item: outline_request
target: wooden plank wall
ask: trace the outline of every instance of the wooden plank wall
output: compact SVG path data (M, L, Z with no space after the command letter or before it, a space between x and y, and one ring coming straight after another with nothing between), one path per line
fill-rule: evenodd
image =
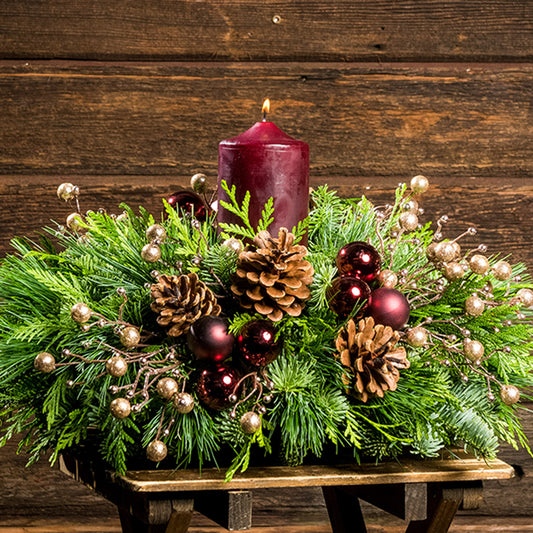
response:
M283 130L310 143L312 185L327 183L344 195L366 194L375 201L388 201L396 184L422 172L433 184L424 201L427 221L445 213L451 216L450 235L474 224L491 251L509 252L533 268L532 233L533 182L531 105L533 62L533 4L528 0L416 0L221 0L47 0L0 1L0 254L7 252L9 240L16 234L34 233L51 218L61 222L70 211L55 198L55 188L65 180L81 186L83 208L117 211L119 203L142 204L157 214L163 197L188 184L189 176L200 170L215 179L217 171L217 143L246 129L259 118L262 99L272 98L272 118ZM26 471L12 444L0 452L0 526L58 525L59 529L87 523L117 531L115 509L41 464ZM526 474L509 482L489 484L484 507L459 519L459 524L513 525L521 532L533 513L527 502L533 488L533 461L524 453L504 449L502 456ZM311 491L300 495L261 493L257 495L264 522L281 525L288 518L306 531L327 521L319 493ZM524 421L533 439L533 417L525 414Z

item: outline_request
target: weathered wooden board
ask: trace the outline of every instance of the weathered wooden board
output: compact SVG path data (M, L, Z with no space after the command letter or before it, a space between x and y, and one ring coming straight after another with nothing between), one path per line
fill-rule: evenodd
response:
M50 225L50 219L61 224L74 208L57 199L56 188L62 181L71 181L82 188L81 201L82 211L103 207L111 213L120 213L119 204L125 202L135 208L141 204L157 217L162 208L161 200L180 188L188 186L190 177L179 176L12 176L0 176L0 258L8 249L9 240L17 235L32 235L43 226ZM523 261L533 269L533 251L531 247L531 237L533 233L533 218L531 214L533 203L533 179L524 179L430 177L431 185L429 192L422 198L421 205L426 209L421 221L434 221L445 213L452 218L444 231L449 236L456 236L472 225L478 229L478 235L465 239L465 245L482 242L489 246L489 253L512 253L514 261ZM411 179L410 175L390 178L332 177L312 177L311 183L314 187L327 183L341 195L356 197L364 194L378 205L392 202L394 190L399 181ZM216 182L216 175L210 174L211 180Z
M230 488L237 490L244 489L325 486L364 485L421 482L443 482L497 479L508 479L514 476L514 469L499 459L484 462L470 457L459 460L443 461L439 459L420 461L407 459L397 462L387 462L375 464L328 466L315 465L298 467L276 466L267 468L251 466L245 473L236 475L229 485L224 480L224 472L217 469L203 469L201 477L196 470L174 471L170 472L161 470L131 471L123 475L118 475L115 480L118 485L134 492L153 493L187 490L224 490Z
M216 173L218 141L242 132L259 118L262 99L268 95L273 101L272 119L285 131L310 143L312 175L388 176L409 175L422 172L432 176L532 176L530 109L533 65L391 64L386 65L281 63L225 64L210 63L108 64L80 62L4 62L0 62L0 117L0 173L53 174L187 174L200 167L212 174Z
M4 448L0 449L0 519L0 525L21 524L32 524L48 516L59 520L74 516L89 518L91 517L110 518L117 517L116 507L83 486L60 473L56 468L51 468L45 457L32 467L26 468L27 455L16 455L16 443L11 441Z
M102 520L89 522L81 520L76 521L74 518L69 521L49 519L41 522L40 525L20 527L0 526L0 533L63 533L67 532L72 533L122 533L118 520ZM449 531L451 533L471 533L475 532L484 533L499 533L506 531L520 533L533 532L533 525L528 517L477 517L474 521L470 516L459 516L455 518ZM279 533L281 524L283 533L331 533L331 526L324 520L315 521L311 523L304 520L302 515L298 524L288 524L284 516L280 521L280 525L274 525L276 518L272 517L263 519L259 524L253 526L253 533ZM368 533L405 533L406 524L402 521L390 516L368 517L366 525ZM214 525L199 515L194 515L192 523L188 533L227 533L226 529Z
M0 57L13 58L172 59L246 60L384 60L526 60L532 57L532 4L526 0L467 1L451 0L436 2L429 0L378 0L371 2L363 0L271 0L259 2L251 0L201 0L193 2L189 0L114 0L58 0L52 1L27 0L0 3Z

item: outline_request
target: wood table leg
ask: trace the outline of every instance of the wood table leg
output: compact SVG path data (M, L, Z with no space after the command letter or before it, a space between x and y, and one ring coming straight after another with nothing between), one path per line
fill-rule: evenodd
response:
M324 486L322 488L333 533L367 533L367 531L358 498L349 494L340 487L334 487Z
M464 491L463 486L428 483L428 514L425 520L416 521L411 521L405 533L444 533L448 532L450 526L463 499Z
M427 483L405 483L401 484L351 486L341 487L343 491L351 495L367 502L383 510L388 513L407 521L419 520L425 520L427 517Z
M192 500L179 500L177 501L173 501L172 512L166 528L165 533L187 533L192 517L193 509L193 504Z
M194 496L194 506L195 510L222 526L230 531L239 531L252 529L252 505L253 501L251 492L244 490L228 490L226 491L203 491Z
M120 520L123 533L186 533L189 527L193 511L193 499L165 500L150 500L148 499L143 502L134 502L126 500L120 503L118 507Z

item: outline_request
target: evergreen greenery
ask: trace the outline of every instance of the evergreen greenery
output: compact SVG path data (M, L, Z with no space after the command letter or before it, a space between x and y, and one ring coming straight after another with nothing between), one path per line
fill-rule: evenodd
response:
M527 389L533 385L531 310L522 308L514 298L520 289L533 288L523 265L513 265L513 278L507 282L469 272L459 281L445 282L438 291L427 290L444 278L425 255L435 236L429 224L410 232L396 231L409 196L405 187L398 188L394 205L386 210L376 208L365 198L343 200L325 186L314 190L309 218L293 230L299 239L308 231L308 258L315 270L311 297L301 317L285 317L276 325L284 346L279 357L266 368L275 388L260 430L252 435L243 434L238 416L253 407L253 399L239 407L236 420L229 416L230 409L211 411L197 402L191 413L177 416L171 405L154 393L141 411L119 420L110 414L111 386L133 381L138 369L133 363L125 376L115 379L105 373L105 362L114 348L122 349L114 327L92 327L85 331L70 318L70 307L81 301L110 322L122 314L122 320L157 335L145 351L164 353L172 345L183 360L184 372L192 376L187 389L193 396L195 362L184 340L165 338L150 307L154 265L142 260L140 250L147 244L146 229L157 221L141 207L138 214L123 205L125 215L118 218L97 211L86 215L79 233L48 229L50 236L38 243L19 238L13 241L14 253L3 258L0 268L0 445L22 432L21 448L28 448L31 462L50 449L53 462L62 451L83 443L93 445L102 458L120 473L137 463L161 426L176 418L165 439L170 453L166 466L226 465L229 478L262 456L289 464L299 464L309 457L328 458L335 454L379 460L407 453L433 458L442 448L460 446L482 457L493 458L501 441L528 448L519 420L519 405L507 405L498 394L503 383ZM403 275L399 288L413 304L408 328L422 323L432 339L426 347L413 348L402 338L411 366L402 371L397 390L363 403L346 393L342 380L343 368L335 357L335 341L344 322L328 307L328 289L337 274L335 259L339 248L352 241L368 241L381 253L383 265ZM162 257L155 267L162 274L196 273L215 292L235 334L258 316L242 311L228 289L237 266L237 255L222 242L226 238L252 239L257 232L268 228L274 214L271 201L266 206L257 229L248 222L249 194L241 206L235 201L235 191L225 187L230 201L223 206L242 219L242 225L225 224L219 237L212 216L200 224L167 204L161 221L169 237L161 244ZM487 378L467 366L462 351L465 329L485 346L484 368L498 380L490 382L494 399L490 400ZM491 283L494 304L478 317L465 314L465 299ZM71 362L64 349L85 358L47 374L34 370L34 358L43 351L53 354L57 363ZM116 291L125 288L127 303ZM491 265L500 258L490 257Z

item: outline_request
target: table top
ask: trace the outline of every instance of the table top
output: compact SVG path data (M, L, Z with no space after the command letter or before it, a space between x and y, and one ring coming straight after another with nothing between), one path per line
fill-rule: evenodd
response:
M478 460L470 456L463 455L455 458L422 460L418 459L404 459L392 462L336 465L332 466L315 465L292 467L280 466L252 467L242 474L237 474L230 483L224 481L225 471L216 469L190 470L156 470L128 471L125 475L113 474L114 482L126 489L143 493L215 490L241 490L258 488L285 487L398 484L403 483L443 482L507 479L514 476L514 468L501 460Z

